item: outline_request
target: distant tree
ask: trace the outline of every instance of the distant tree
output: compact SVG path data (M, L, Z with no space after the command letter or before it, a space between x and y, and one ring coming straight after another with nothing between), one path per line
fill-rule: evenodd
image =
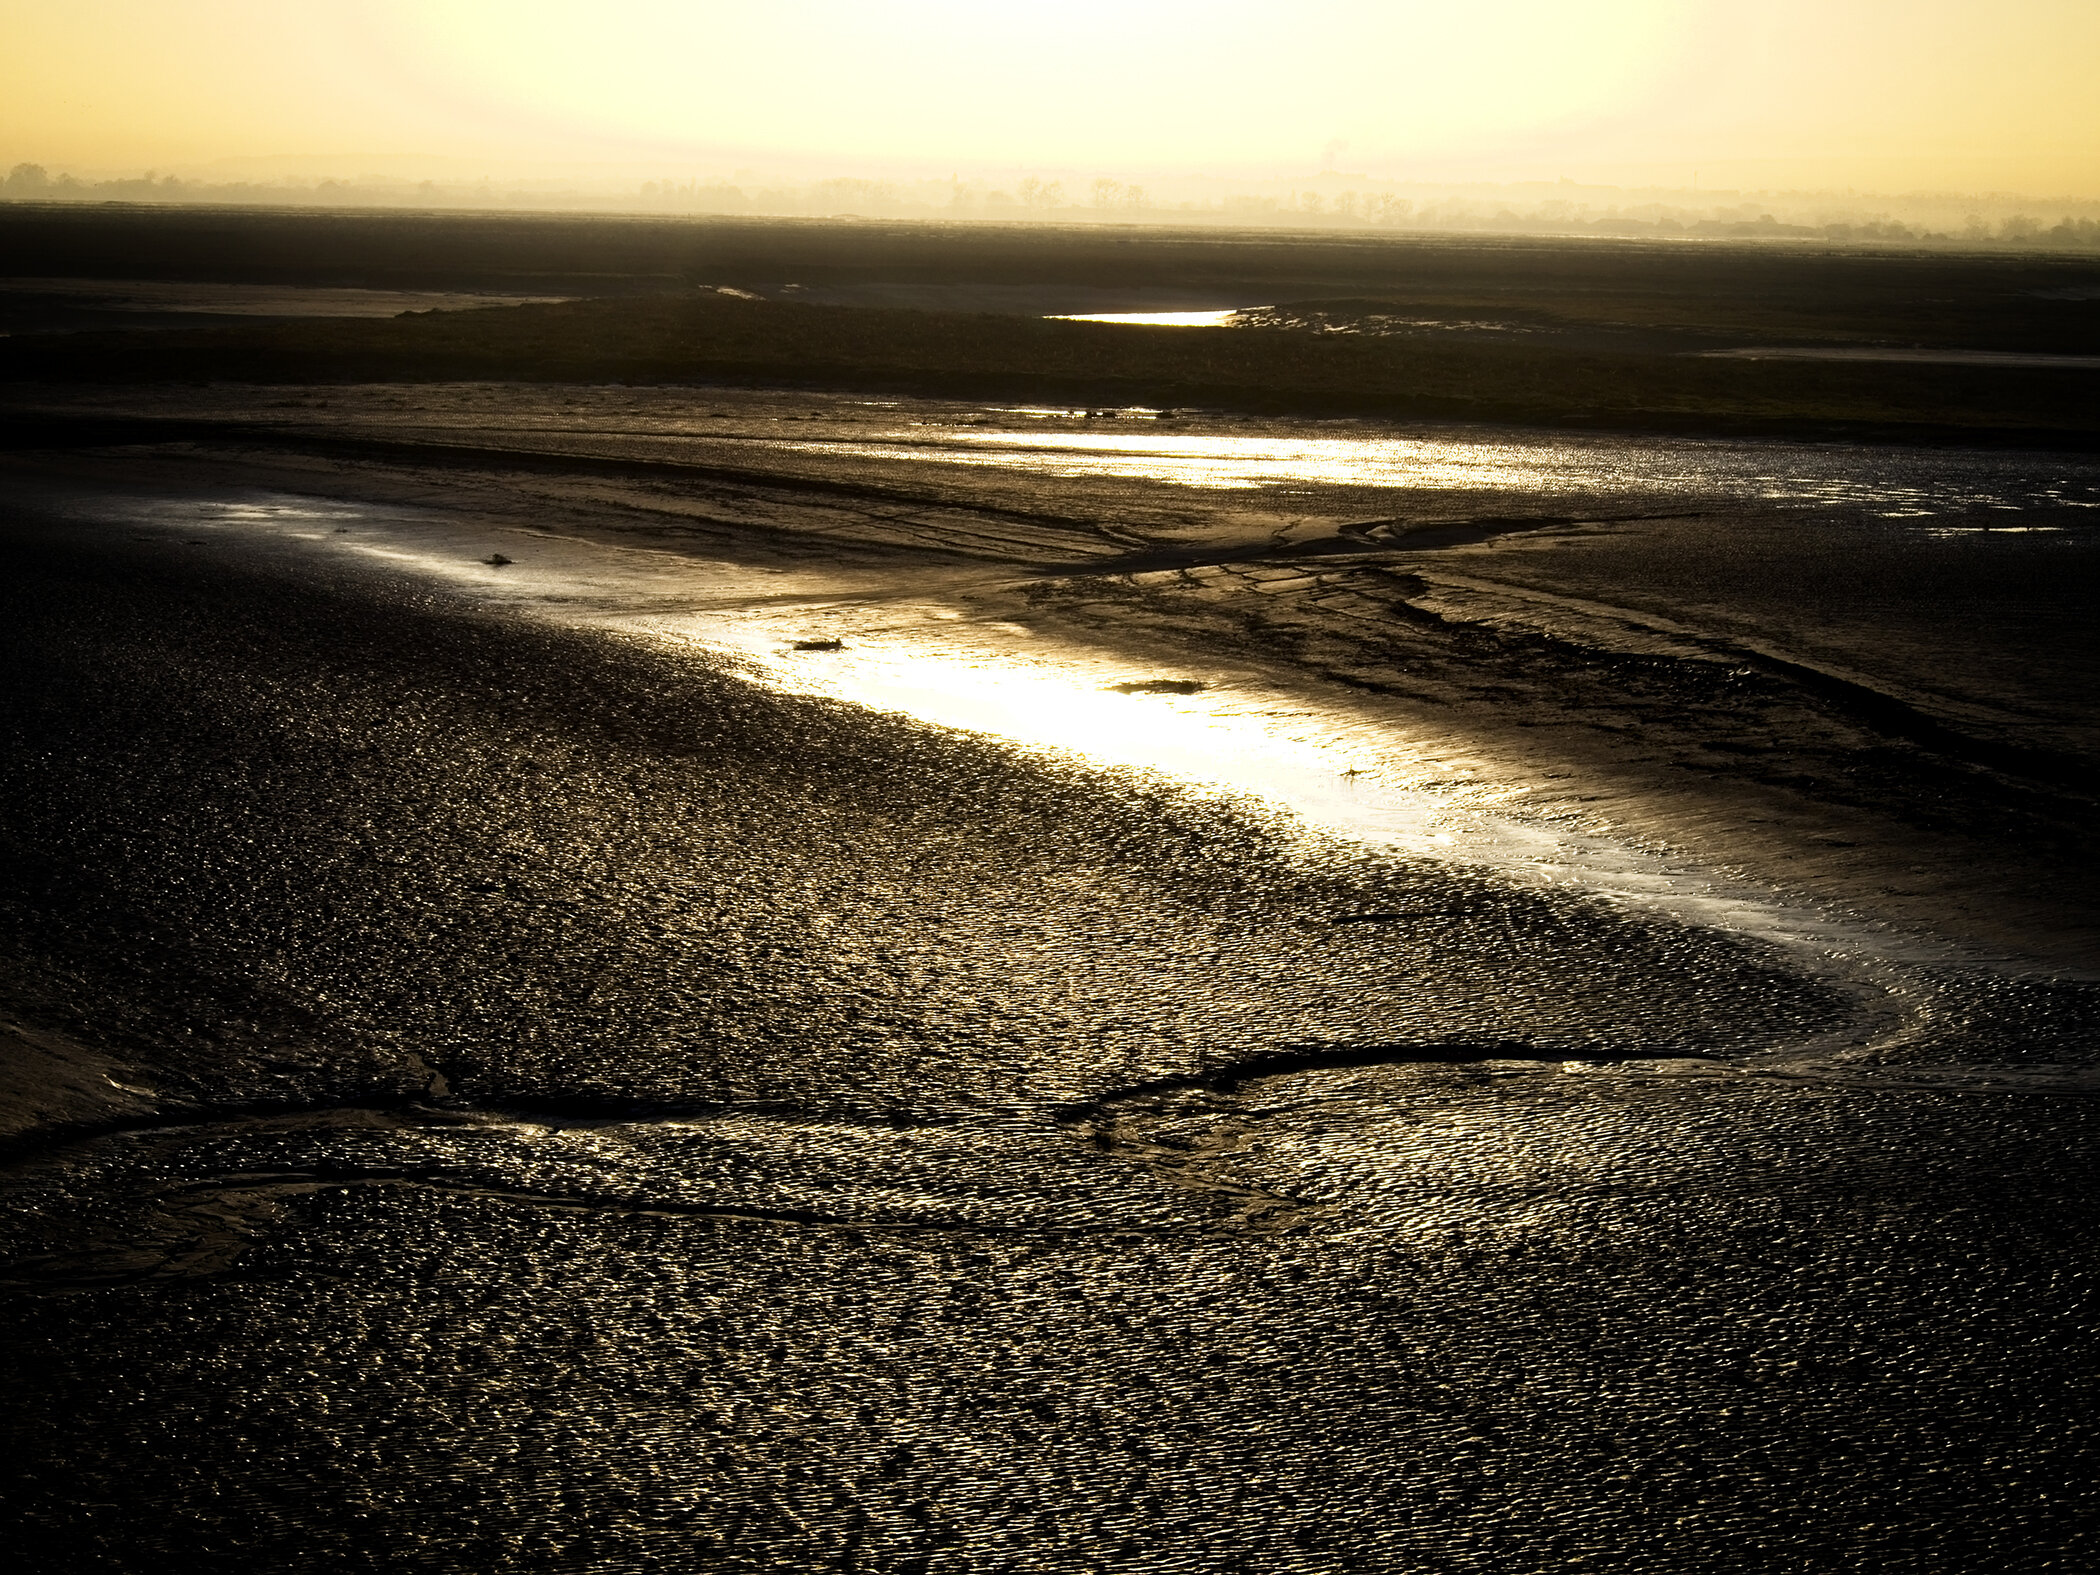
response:
M1092 206L1097 209L1106 209L1117 205L1123 190L1122 184L1112 179L1102 178L1094 181L1091 188Z
M1027 208L1044 209L1060 206L1063 201L1063 191L1060 181L1041 182L1034 177L1027 177L1018 186L1020 202Z
M11 170L4 183L5 190L11 194L28 196L42 193L50 184L49 174L43 166L30 163L18 163Z

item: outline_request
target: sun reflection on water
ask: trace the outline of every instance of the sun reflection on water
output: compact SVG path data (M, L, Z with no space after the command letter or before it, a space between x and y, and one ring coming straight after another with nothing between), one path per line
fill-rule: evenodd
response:
M812 571L771 570L384 507L333 506L282 498L208 503L156 513L155 525L236 531L254 548L342 553L341 559L448 585L454 593L547 623L595 628L702 656L768 688L826 698L1006 741L1092 768L1140 772L1198 794L1225 796L1292 817L1314 849L1345 843L1496 869L1524 883L1561 887L1718 927L1829 951L1864 944L1849 927L1565 817L1543 813L1532 792L1467 756L1463 740L1329 701L1246 670L1136 667L1128 656L1044 636L1023 626L970 615L931 587L909 598Z
M1517 434L1287 436L1181 431L1148 423L1140 431L948 428L933 436L855 442L779 440L769 446L796 452L863 459L1003 468L1047 476L1147 481L1213 490L1321 486L1429 491L1698 497L1803 506L1854 507L1892 517L1983 508L2100 507L2100 466L2080 456L1941 451L1924 457L1904 451L1789 444Z
M1053 314L1050 320L1122 324L1138 326L1194 327L1229 327L1243 310L1266 310L1262 307L1215 310L1079 314Z
M1530 789L1498 778L1451 737L1411 733L1395 724L1226 673L1194 694L1164 693L1153 674L1135 674L1126 661L1073 645L1033 640L1025 651L982 639L982 626L942 629L890 620L873 636L848 637L837 651L799 652L775 618L707 618L647 621L655 637L736 657L748 676L769 687L821 696L997 738L1083 765L1156 774L1184 789L1290 815L1314 853L1342 844L1493 869L1523 884L1559 888L1828 956L1867 952L1897 955L1889 938L1865 936L1849 923L1613 835L1535 813Z
M876 458L1004 467L1060 476L1150 480L1211 489L1240 489L1292 483L1539 490L1596 484L1615 475L1613 466L1588 463L1576 451L1541 451L1539 445L1462 444L1435 440L1293 439L1190 433L1037 432L957 431L940 444L888 445L881 444L783 443L784 448Z

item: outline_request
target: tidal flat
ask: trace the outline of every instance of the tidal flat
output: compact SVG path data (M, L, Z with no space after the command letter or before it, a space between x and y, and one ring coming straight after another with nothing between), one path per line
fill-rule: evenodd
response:
M2094 643L2100 464L2083 451L1796 441L857 389L542 380L127 383L102 377L6 390L0 961L9 1545L40 1570L2050 1570L2076 1565L2094 1481Z

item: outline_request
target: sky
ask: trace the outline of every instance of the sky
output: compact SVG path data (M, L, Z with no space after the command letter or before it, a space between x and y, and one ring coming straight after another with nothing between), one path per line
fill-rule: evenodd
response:
M899 0L587 0L0 0L0 167L22 160L80 172L272 167L338 174L486 167L504 175L591 169L710 173L749 167L823 175L994 174L1287 176L1333 170L1391 180L1530 180L1874 191L1998 191L2100 198L2100 0L1202 0Z

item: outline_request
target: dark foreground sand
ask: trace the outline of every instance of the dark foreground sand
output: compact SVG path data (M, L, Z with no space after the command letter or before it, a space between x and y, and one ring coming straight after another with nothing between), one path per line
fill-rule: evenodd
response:
M1846 576L1759 510L1513 533L1475 503L1338 515L1325 502L937 474L903 497L902 470L819 455L734 474L417 456L250 439L245 448L45 450L8 472L0 993L8 1007L8 1538L27 1568L146 1570L2037 1570L2076 1567L2094 1473L2091 1315L2093 986L2079 982L2087 712L2062 685L2089 652L2044 627L2032 661L1994 661L2012 612L2072 606L2083 556L2028 560L1849 537L1887 605L1863 639ZM1584 814L1854 909L1847 942L1780 948L1456 860L1373 853L1247 805L747 681L722 660L491 602L472 579L195 521L195 499L290 494L471 516L526 570L537 531L846 575L812 634L864 634L907 595L994 624L1151 652L1152 668L1348 691L1397 728L1441 713L1467 770L1537 778L1526 814ZM1995 622L1972 594L1992 573L2026 577ZM1926 850L1915 891L1881 891L1903 846ZM1554 518L1667 511L1526 501ZM1917 670L1930 641L1962 654L1957 675Z

